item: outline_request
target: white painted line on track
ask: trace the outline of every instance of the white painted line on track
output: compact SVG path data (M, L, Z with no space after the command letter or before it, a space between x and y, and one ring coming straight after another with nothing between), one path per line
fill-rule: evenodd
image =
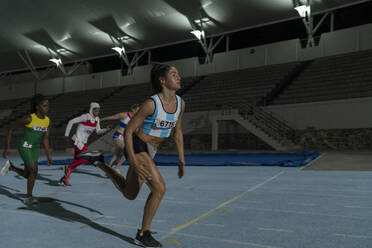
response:
M163 220L153 219L152 222L160 223L164 223L168 221L167 220Z
M263 201L257 201L251 200L253 201L246 200L242 200L238 202L242 203L246 203L251 204L249 203L261 204L265 202Z
M295 231L288 229L270 228L264 228L260 227L262 228L258 228L258 230L265 231L281 232L284 232L291 233Z
M106 219L116 219L116 216L111 216L101 215L98 215L94 216L94 218L98 218L102 217Z
M237 245L241 245L250 247L265 248L281 248L277 246L266 245L250 242L239 241L233 240L223 239L212 237L205 236L199 235L182 233L178 233L177 235L187 237L199 239L206 239L221 242ZM231 247L233 246L229 246L227 247Z
M0 212L12 213L17 215L21 214L26 215L38 216L50 218L50 216L48 216L41 214L33 212L32 212L25 210L14 210L4 209L0 209Z
M366 235L361 235L345 234L340 234L336 233L332 235L337 236L348 238L364 239L372 239L372 236Z
M364 209L372 209L372 207L358 206L344 206L345 208L349 208Z
M275 209L264 208L244 207L239 207L235 206L233 207L229 207L232 209L238 209L251 210L258 211L275 212L292 214L305 215L311 215L320 216L333 217L350 219L361 220L366 220L366 217L359 217L340 215L330 214L326 214L314 212L298 211L293 210Z
M213 224L199 223L194 223L197 225L209 226L214 227L225 227L225 225L219 224Z
M292 205L305 206L316 206L316 204L310 203L301 203L289 202L288 205Z

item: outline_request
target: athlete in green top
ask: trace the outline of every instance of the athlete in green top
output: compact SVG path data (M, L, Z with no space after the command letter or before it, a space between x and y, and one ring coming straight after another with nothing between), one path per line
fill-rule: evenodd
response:
M38 171L38 158L40 151L40 144L42 141L45 148L49 167L52 163L49 147L49 143L48 139L50 131L50 119L46 115L49 109L49 102L42 94L36 94L32 100L32 114L25 116L10 127L6 140L6 147L3 153L3 157L7 158L9 152L11 141L11 137L15 129L22 127L24 127L24 136L20 141L18 147L18 151L24 162L24 169L16 168L9 159L0 172L0 174L4 175L9 171L14 171L27 179L27 197L23 202L27 204L33 204L38 203L37 199L32 196L32 193Z

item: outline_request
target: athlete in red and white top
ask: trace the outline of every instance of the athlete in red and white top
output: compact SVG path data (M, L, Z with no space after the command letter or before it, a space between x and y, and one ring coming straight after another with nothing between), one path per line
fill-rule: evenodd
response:
M110 120L120 120L120 124L113 136L114 143L115 145L115 149L113 153L112 158L109 163L109 166L112 167L114 163L120 155L121 154L122 154L114 170L120 174L120 166L124 163L126 159L124 155L124 139L123 135L126 127L134 114L139 110L140 105L139 104L135 104L131 106L131 111L129 112L124 112L118 113L114 115L105 117L101 119L101 121Z
M59 180L67 186L71 186L71 185L68 179L73 169L83 164L88 163L88 160L75 157L79 154L88 150L87 146L87 142L90 135L94 132L98 134L102 134L112 129L112 126L110 125L103 129L101 129L99 116L100 110L100 105L93 101L90 105L89 113L86 113L69 121L65 131L64 140L68 141L69 136L71 129L74 124L78 124L76 132L72 138L72 145L74 149L74 158L73 163L69 165L65 165L64 170L64 176Z

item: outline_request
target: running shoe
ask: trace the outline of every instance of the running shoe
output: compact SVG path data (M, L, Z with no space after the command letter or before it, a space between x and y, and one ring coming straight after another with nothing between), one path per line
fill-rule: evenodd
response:
M9 169L11 165L10 160L7 160L5 163L5 164L1 170L0 173L2 176L6 175L9 171Z
M39 202L36 198L31 196L32 197L29 197L25 198L23 202L25 203L23 204L29 205L38 204Z
M65 165L64 168L64 173L67 178L69 178L72 172L71 167L70 169L69 165Z
M152 233L148 230L144 231L141 235L140 231L139 229L136 235L136 238L134 239L134 243L140 246L147 248L159 248L163 245L152 237Z
M64 176L60 179L60 183L62 183L66 186L72 186L69 181L67 177L65 176Z
M104 157L102 153L103 152L97 151L86 151L88 152L81 153L75 157L80 158L88 160L88 162L94 165L95 165L96 162L99 162L104 163Z
M114 168L115 172L119 174L121 174L120 169L118 168Z

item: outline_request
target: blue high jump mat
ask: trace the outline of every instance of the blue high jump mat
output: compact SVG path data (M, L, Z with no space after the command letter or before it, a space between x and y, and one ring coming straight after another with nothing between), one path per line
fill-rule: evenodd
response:
M316 151L303 151L305 152L287 153L278 153L274 152L270 153L269 152L265 153L203 153L185 154L186 166L273 166L296 167L304 166L320 155L320 153ZM178 154L157 154L154 159L155 163L160 166L173 166L178 165ZM65 159L61 160L53 160L53 165L64 165L72 163L72 159ZM108 155L104 157L107 164L110 160L112 155ZM48 161L41 161L38 165L46 165Z

